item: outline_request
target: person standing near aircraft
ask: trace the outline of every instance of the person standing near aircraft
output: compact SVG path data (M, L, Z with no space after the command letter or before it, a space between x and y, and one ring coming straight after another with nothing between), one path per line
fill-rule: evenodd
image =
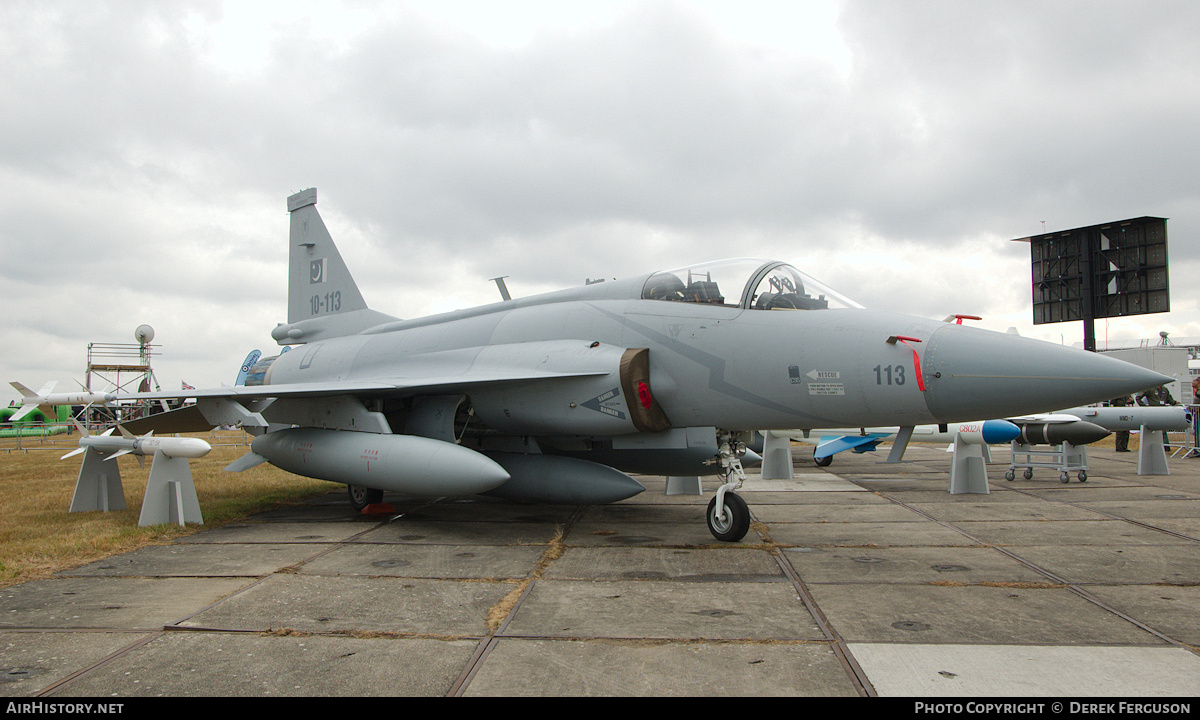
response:
M1178 403L1171 395L1165 384L1138 394L1138 404L1145 406L1177 405Z
M1200 390L1200 375L1192 379L1193 402L1192 411L1192 416L1193 450L1185 457L1192 458L1196 458L1200 457L1200 418L1197 414L1200 410Z
M1127 430L1119 430L1114 433L1115 439L1115 446L1116 452L1129 452L1128 444L1131 433ZM1116 407L1126 407L1132 404L1132 398L1129 396L1121 396L1110 401L1110 405Z

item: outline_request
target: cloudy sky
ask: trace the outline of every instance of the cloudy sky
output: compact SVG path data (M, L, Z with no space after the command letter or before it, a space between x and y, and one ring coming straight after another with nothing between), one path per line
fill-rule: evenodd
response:
M268 332L285 318L288 194L316 186L320 210L371 307L404 318L498 300L491 278L503 274L514 297L723 257L762 256L788 260L863 304L937 318L958 312L983 316L982 326L1069 344L1082 340L1082 323L1032 326L1029 247L1011 238L1147 215L1169 217L1172 312L1096 323L1101 348L1159 335L1200 337L1200 176L1200 4L1192 0L1143 2L795 2L454 2L228 2L5 0L0 5L0 265L8 308L0 327L3 378L35 387L56 379L64 392L85 379L87 343L131 343L136 326L150 323L162 348L154 369L163 389L231 384L248 350L277 351Z

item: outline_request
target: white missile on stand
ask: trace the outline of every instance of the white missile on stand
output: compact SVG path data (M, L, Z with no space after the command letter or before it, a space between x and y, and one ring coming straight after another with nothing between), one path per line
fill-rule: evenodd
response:
M39 409L50 418L54 415L54 407L61 405L75 405L106 404L114 401L117 396L113 393L95 393L89 392L67 393L54 393L55 382L48 383L35 393L20 383L16 382L10 382L11 386L15 388L22 396L21 409L11 417L10 421L18 421L34 410Z
M152 457L158 452L169 458L199 458L208 454L211 450L210 444L198 438L162 437L153 437L153 431L143 436L134 436L119 425L116 429L120 430L121 436L112 436L113 428L100 435L89 435L84 427L75 423L83 435L79 442L79 449L67 453L59 459L64 459L83 453L89 448L105 454L112 454L105 459L111 460L126 454L138 456L141 464L141 457L148 456Z
M1079 418L1112 431L1137 431L1142 434L1138 452L1137 475L1169 475L1163 431L1185 431L1192 427L1192 416L1188 408L1182 405L1168 406L1135 406L1081 407L1058 411Z
M139 522L140 526L168 523L183 525L187 522L203 523L188 460L205 456L212 449L208 442L197 438L154 437L152 432L142 436L134 436L118 425L121 436L113 436L113 428L100 435L91 435L77 421L73 421L80 432L79 448L64 455L63 459L83 453L84 457L69 512L104 511L125 509L125 502L118 464L104 462L132 453L144 467L143 456L152 456L152 462Z

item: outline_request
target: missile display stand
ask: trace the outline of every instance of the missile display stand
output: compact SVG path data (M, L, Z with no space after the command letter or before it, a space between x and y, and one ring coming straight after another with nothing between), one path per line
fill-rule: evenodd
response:
M111 453L104 452L89 448L85 452L70 506L69 512L85 512L99 510L105 512L127 509L119 467L115 461L110 463L105 461Z
M188 522L204 524L187 458L169 457L157 450L153 457L138 525L145 526L168 523L183 526Z
M765 431L763 457L761 465L761 476L763 480L774 479L791 480L794 476L791 443L790 438L777 436L769 431Z
M172 458L157 450L153 456L138 525L143 526L168 523L183 526L188 522L204 524L187 458ZM87 447L77 481L69 512L125 510L126 506L119 467L110 453Z
M1142 425L1140 432L1137 468L1137 475L1170 475L1165 449L1164 436L1165 432L1161 430L1149 430L1147 426Z
M1018 468L1024 468L1024 479L1031 479L1033 475L1033 468L1050 468L1058 470L1060 481L1065 484L1069 482L1071 473L1076 472L1079 482L1086 482L1088 466L1086 450L1086 445L1072 445L1069 441L1042 449L1013 440L1011 445L1012 461L1005 475L1006 480L1011 481L1015 479L1015 473ZM1023 456L1026 462L1017 462L1018 455ZM1035 461L1035 457L1044 459Z
M986 465L990 460L990 450L986 444L968 443L958 434L953 445L953 457L951 469L949 493L954 494L990 494L986 469Z

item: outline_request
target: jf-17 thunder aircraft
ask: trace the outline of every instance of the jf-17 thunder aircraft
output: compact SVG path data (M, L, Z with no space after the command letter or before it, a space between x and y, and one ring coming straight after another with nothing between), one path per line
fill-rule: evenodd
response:
M488 495L528 502L602 504L629 498L645 488L626 473L690 477L716 475L723 480L707 508L707 523L714 537L728 542L743 539L752 518L746 503L736 492L745 477L740 463L755 430L953 423L1077 406L1139 391L1170 380L1156 372L1080 350L951 323L864 309L786 263L746 258L713 262L521 298L415 319L399 319L369 308L316 209L315 188L288 197L290 220L288 316L270 335L292 351L262 358L247 372L245 385L179 393L134 393L121 398L196 398L196 404L127 424L130 432L184 432L233 423L255 435L250 452L226 468L238 472L264 461L295 474L346 484L356 509L380 501L384 490L419 497Z

